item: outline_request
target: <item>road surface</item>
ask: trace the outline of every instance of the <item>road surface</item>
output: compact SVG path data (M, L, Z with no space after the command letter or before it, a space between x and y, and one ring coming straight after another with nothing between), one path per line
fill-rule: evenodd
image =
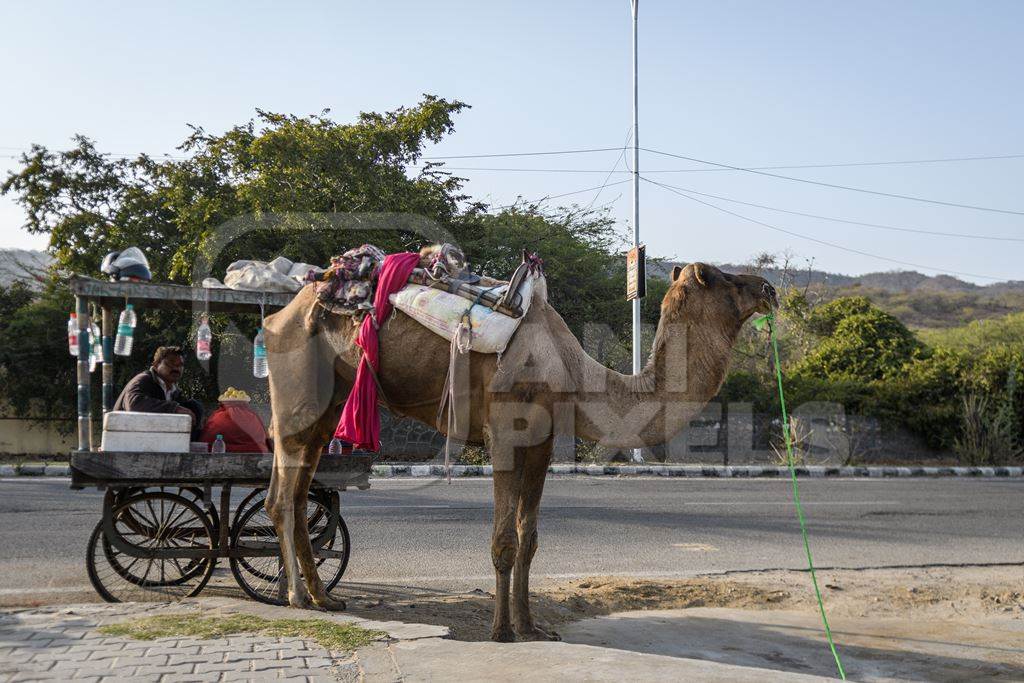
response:
M540 546L533 568L534 582L598 575L681 577L721 571L805 567L805 561L788 480L766 480L551 477L547 483L539 524ZM1024 480L941 478L933 479L802 479L801 486L816 564L821 567L860 567L1024 563ZM491 482L483 478L446 483L415 480L374 480L372 490L342 494L343 512L352 534L353 552L346 581L443 589L492 588L489 542L491 522ZM100 514L101 493L69 490L67 479L18 477L0 481L0 605L66 603L98 600L89 587L84 565L85 543Z

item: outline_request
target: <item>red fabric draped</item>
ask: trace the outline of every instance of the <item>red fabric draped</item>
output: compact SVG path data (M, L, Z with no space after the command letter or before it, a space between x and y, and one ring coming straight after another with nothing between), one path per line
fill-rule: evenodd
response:
M356 378L343 410L334 437L351 444L354 448L376 452L379 448L380 438L380 420L378 406L377 387L367 363L371 364L374 371L379 369L379 344L378 331L371 316L367 315L363 320L356 343L363 351L362 359L357 369ZM419 261L419 254L406 252L387 255L379 271L374 300L374 306L378 325L383 325L392 311L389 296L402 289Z

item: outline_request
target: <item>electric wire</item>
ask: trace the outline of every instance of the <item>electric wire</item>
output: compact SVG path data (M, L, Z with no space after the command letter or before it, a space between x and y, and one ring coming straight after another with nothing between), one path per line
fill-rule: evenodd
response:
M666 188L671 188L697 195L742 205L793 215L858 226L902 232L938 236L1024 243L1024 238L1007 237L938 231L865 222L821 215L786 209L736 199L719 195L712 194L666 183L659 183Z
M1008 154L1004 155L970 156L923 159L862 162L819 163L807 164L785 165L750 166L746 168L752 170L818 169L825 168L868 167L879 166L930 164L992 160L1004 160L1024 158L1024 154ZM732 170L728 168L689 168L685 169L664 169L646 172L671 173L702 172L726 172Z
M896 259L848 247L776 226L732 211L689 195L658 182L641 177L647 182L692 201L709 207L748 222L779 232L844 251L904 266L922 269L945 274L955 275L963 277L973 277L997 281L1002 281L1006 278L999 278L987 275L950 270Z
M775 170L841 168L929 164L993 160L1024 159L1024 153L1004 155L974 156L868 162L850 162L754 166L745 167L741 170ZM504 167L467 167L445 166L450 170L481 171L498 172L502 171L517 172L594 173L602 173L601 169L522 168ZM704 167L704 168L660 169L648 170L644 173L651 174L725 172L734 172L735 168ZM615 173L631 173L627 169ZM475 158L470 155L463 158Z
M640 148L647 152L709 165L731 170L751 173L768 177L835 189L839 189L873 195L952 207L1004 214L1024 216L1024 211L1012 210L958 203L900 194L855 187L793 177L750 168L739 167L717 162L709 161L648 148Z
M597 200L615 172L619 165L624 159L626 150L632 137L632 126L629 128L621 150L613 166L605 177L601 187L587 205L586 210L589 210Z
M425 156L420 158L426 160L464 159L475 158L493 158L512 157L561 155L595 153L599 152L618 151L620 147L608 147L604 148L593 148L562 150L548 151L504 153L471 154L465 155L445 155Z
M628 178L624 180L618 181L599 186L595 186L569 192L553 195L547 195L534 200L524 201L518 201L512 204L502 206L492 207L493 209L500 210L514 207L520 204L538 204L542 202L563 197L584 193L631 182Z

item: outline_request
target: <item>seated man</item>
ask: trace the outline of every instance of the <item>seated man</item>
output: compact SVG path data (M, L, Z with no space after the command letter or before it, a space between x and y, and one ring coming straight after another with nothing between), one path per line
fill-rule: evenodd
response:
M203 412L201 404L194 399L188 399L183 396L177 386L183 372L184 362L182 348L177 346L162 346L156 350L151 367L132 378L124 388L115 403L113 410L120 411L159 413L177 413L189 415L192 419L192 441L197 441L202 428Z

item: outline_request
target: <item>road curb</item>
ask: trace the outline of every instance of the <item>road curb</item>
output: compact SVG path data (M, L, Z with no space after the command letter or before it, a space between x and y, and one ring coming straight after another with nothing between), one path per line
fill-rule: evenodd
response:
M548 468L549 474L564 476L649 476L703 478L773 478L790 476L786 466L760 466L752 465L730 466L690 465L581 465L557 464ZM796 476L805 478L846 477L891 478L896 477L1024 477L1024 467L993 467L857 466L851 467L801 466L796 468ZM378 478L420 478L445 476L444 465L374 465L372 475ZM492 466L452 465L452 478L483 477L493 476Z
M735 466L688 465L581 465L555 464L548 468L549 474L560 476L651 476L697 478L776 478L789 476L789 468L782 466L739 465ZM870 466L837 467L823 466L800 466L796 468L797 476L803 478L847 477L868 478L943 477L1000 478L1024 477L1024 467L974 467ZM373 465L372 475L376 478L435 478L446 476L443 464ZM26 476L35 477L70 477L70 467L66 465L0 465L0 477ZM452 465L452 478L490 477L493 473L492 466L466 465Z

